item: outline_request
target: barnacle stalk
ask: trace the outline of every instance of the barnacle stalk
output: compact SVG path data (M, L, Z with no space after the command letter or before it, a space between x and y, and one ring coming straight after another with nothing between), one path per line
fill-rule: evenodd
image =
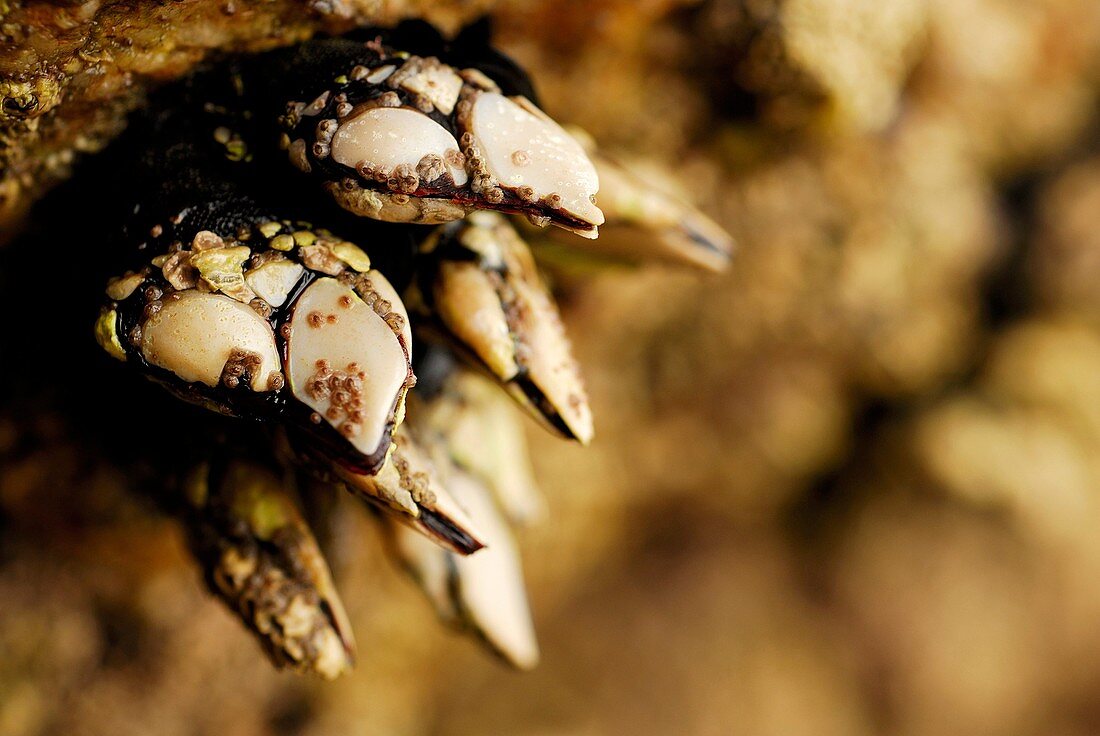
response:
M203 464L194 470L186 487L188 538L212 590L252 629L275 665L317 674L329 680L349 670L354 662L355 646L351 628L320 548L298 510L283 479L257 461L237 460Z

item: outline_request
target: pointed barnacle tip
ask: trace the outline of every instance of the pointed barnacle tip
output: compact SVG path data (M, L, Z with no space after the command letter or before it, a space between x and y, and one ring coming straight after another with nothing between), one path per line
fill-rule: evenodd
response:
M593 418L586 401L582 400L575 406L573 411L561 416L568 436L584 447L588 447L594 438L594 427Z
M686 243L684 250L693 254L692 262L699 267L713 273L722 273L729 267L736 244L734 240L722 227L705 217L698 216L694 218L686 218L680 228Z
M580 218L596 227L605 224L605 216L602 210L596 205L595 201L589 201L584 204L578 209L577 214Z
M575 231L578 235L586 239L594 240L598 238L598 227L593 227L587 230L579 230Z
M733 259L732 253L728 251L720 251L714 253L712 258L707 261L704 266L710 272L716 274L724 273L728 270Z
M532 640L527 651L521 651L513 652L508 658L511 664L517 669L525 672L533 670L538 666L541 656L537 643Z

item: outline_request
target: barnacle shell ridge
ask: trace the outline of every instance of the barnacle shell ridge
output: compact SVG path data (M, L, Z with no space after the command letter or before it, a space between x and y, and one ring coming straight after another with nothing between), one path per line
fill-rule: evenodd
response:
M548 200L568 215L594 226L604 223L603 214L593 201L599 186L598 173L579 143L555 122L528 103L524 106L496 92L485 92L477 96L470 115L470 129L477 142L490 174L500 185L512 188L530 187L537 199Z
M371 269L366 273L369 283L369 287L382 299L389 303L389 308L400 320L400 324L396 332L403 342L410 361L412 357L412 333L411 324L407 310L397 291L380 271Z
M347 438L351 445L364 455L373 456L385 440L386 431L405 386L409 370L408 359L391 327L348 286L333 278L324 277L314 281L296 301L289 325L287 369L291 392Z

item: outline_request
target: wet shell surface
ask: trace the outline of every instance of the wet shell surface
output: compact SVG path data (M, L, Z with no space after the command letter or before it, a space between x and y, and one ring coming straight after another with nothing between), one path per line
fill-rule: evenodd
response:
M487 92L477 96L470 115L470 129L482 153L490 175L501 185L515 189L529 186L535 197L575 218L595 226L604 223L603 214L593 201L600 184L596 169L579 143L562 128L531 105L525 107L499 93Z
M438 110L446 115L450 115L457 101L464 81L454 69L441 63L435 58L423 59L412 56L393 78L390 85L395 83L402 88L425 98Z
M281 307L285 302L290 292L306 270L297 263L287 260L279 260L266 263L252 270L245 274L245 280L249 287L260 297L273 307Z
M513 536L484 487L465 474L457 473L452 476L449 486L451 492L459 503L463 504L486 536L486 548L472 555L452 558L455 569L455 586L459 603L467 618L507 659L520 668L529 669L538 664L539 652L526 595L519 555Z
M465 169L447 162L455 161L459 146L453 135L438 123L420 112L405 108L374 107L362 111L340 124L331 142L331 156L336 162L361 171L380 172L384 176L389 176L400 166L407 166L413 172L425 156L434 155L443 161L456 186L463 186L467 180Z
M224 369L232 359L248 357L251 389L258 391L267 390L269 376L279 371L281 365L270 324L248 306L226 296L188 290L174 295L144 324L141 350L144 357L151 364L168 370L188 383L201 383L214 387L221 383Z
M441 264L434 288L434 298L440 318L462 343L467 344L495 375L507 380L515 376L519 369L515 359L515 346L505 312L496 289L477 264L469 262L448 262Z
M548 295L529 283L518 281L513 284L519 308L515 310L518 315L514 330L520 334L525 345L538 347L525 350L523 364L530 382L544 397L544 402L530 395L530 391L522 391L527 398L537 402L545 415L554 415L563 424L567 433L587 445L594 435L593 420L584 386L558 313Z
M396 518L409 529L411 533L437 552L441 552L446 548L460 555L471 554L485 547L484 534L462 505L455 500L441 482L434 466L421 449L410 438L399 435L394 440L393 448L380 470L375 475L365 475L340 468L336 468L337 475L353 493L377 501L398 512Z
M320 278L307 287L297 301L289 324L287 369L292 394L340 432L359 452L369 456L375 454L387 437L387 430L407 380L409 365L405 352L389 325L348 286L333 278Z
M411 571L442 619L472 629L500 655L518 668L530 669L538 663L539 651L525 590L518 550L511 532L484 487L466 473L456 472L449 476L448 487L455 500L463 505L485 535L486 547L466 556L444 551L419 534L396 526L391 531L395 553Z
M540 278L530 250L507 221L498 214L483 212L472 215L441 246L428 246L440 254L431 293L435 315L452 339L471 353L523 405L557 432L587 444L593 437L593 423L584 385L554 302Z
M288 103L279 124L284 128L283 147L295 167L318 178L341 206L359 215L390 222L437 224L461 218L470 210L483 209L522 214L538 226L552 224L592 240L605 217L594 201L600 184L597 170L579 141L523 96L506 96L488 76L474 68L457 69L433 57L425 58L378 46L363 54L360 62L328 89L313 89Z

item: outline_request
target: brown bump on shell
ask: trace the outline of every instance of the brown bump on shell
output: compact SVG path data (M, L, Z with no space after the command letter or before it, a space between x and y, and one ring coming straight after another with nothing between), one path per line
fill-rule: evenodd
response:
M266 319L269 319L273 311L271 307L264 299L258 297L253 299L249 302L249 306L261 316Z
M466 164L466 157L462 152L452 149L445 152L445 161L451 166L455 168L464 168Z
M225 247L225 241L214 232L207 230L203 230L196 233L192 241L192 249L196 252L200 252Z
M176 251L168 256L161 267L164 278L174 289L181 290L193 288L198 284L198 271L190 264L190 252Z
M392 330L396 333L401 333L405 323L404 317L396 312L389 312L383 317Z
M253 377L262 364L263 360L261 356L254 352L234 348L222 369L221 382L231 388L235 388L239 383L241 378L246 375Z
M445 172L445 164L443 158L435 154L427 154L417 163L416 172L419 178L427 182L432 182L439 178Z
M396 181L396 189L402 192L410 194L416 191L419 187L419 177L411 165L407 164L401 164L394 168L393 177Z
M344 262L338 258L331 248L325 245L318 244L316 245L300 247L298 252L303 265L312 270L336 276L346 269Z

